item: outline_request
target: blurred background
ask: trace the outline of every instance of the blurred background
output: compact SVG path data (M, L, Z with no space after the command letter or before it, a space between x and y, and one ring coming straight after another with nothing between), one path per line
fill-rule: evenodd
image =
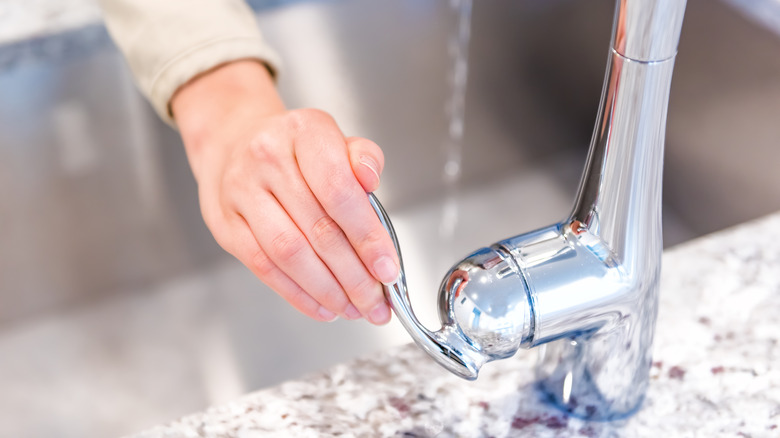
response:
M133 85L127 67L105 32L93 0L6 0L0 4L0 436L63 437L116 436L131 433L274 384L410 340L396 321L381 329L361 322L315 323L298 314L216 245L200 217L195 186L178 135L158 120ZM595 119L608 49L614 0L499 0L469 3L459 0L252 0L265 36L285 58L279 88L290 107L319 107L333 114L345 133L374 139L386 152L386 166L379 195L398 229L416 311L428 326L436 325L434 306L438 282L450 265L479 246L563 219L569 213ZM689 0L672 90L667 133L664 198L665 243L666 247L780 210L780 1ZM468 86L462 85L467 64Z

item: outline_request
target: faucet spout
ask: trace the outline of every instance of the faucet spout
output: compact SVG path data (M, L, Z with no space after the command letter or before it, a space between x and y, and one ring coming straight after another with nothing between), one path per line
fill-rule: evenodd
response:
M517 257L532 288L536 326L532 345L541 345L537 375L539 386L555 404L581 417L607 420L628 416L640 406L648 384L654 329L656 319L662 251L661 203L662 199L662 170L665 127L674 56L656 61L641 61L630 59L613 49L610 55L600 109L578 195L571 216L557 226L549 239L540 242L509 239L505 244ZM537 262L536 245L558 245L558 252Z
M475 252L449 270L442 283L439 298L439 312L443 329L433 334L420 326L397 285L384 288L396 313L415 341L441 364L462 377L474 379L483 363L512 356L518 349L539 346L540 358L537 368L538 387L555 405L582 418L608 420L629 416L641 405L649 380L652 344L657 311L662 249L661 205L663 150L670 85L686 0L618 0L606 73L600 105L581 182L572 213L562 222L498 242ZM385 227L395 236L385 214Z
M541 345L537 376L540 389L558 406L581 417L608 420L630 415L640 406L648 385L652 345L657 309L662 248L661 201L665 127L673 68L685 7L685 0L618 0L616 9L612 41L600 106L581 183L572 213L566 220L539 233L522 235L499 243L514 255L527 279L536 320L531 346Z
M614 51L626 58L643 62L650 62L661 61L672 58L676 55L687 0L617 0L611 45Z

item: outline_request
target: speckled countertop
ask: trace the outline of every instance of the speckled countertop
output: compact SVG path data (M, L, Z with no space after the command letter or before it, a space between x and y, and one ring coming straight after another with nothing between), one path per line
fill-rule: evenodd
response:
M687 243L665 253L659 313L650 388L642 409L630 419L613 422L588 422L572 418L541 401L532 386L535 351L520 351L514 358L487 364L476 382L463 381L446 372L411 345L339 365L321 373L252 394L223 406L216 407L140 433L137 437L195 437L340 436L587 437L776 437L780 434L780 232L780 213Z

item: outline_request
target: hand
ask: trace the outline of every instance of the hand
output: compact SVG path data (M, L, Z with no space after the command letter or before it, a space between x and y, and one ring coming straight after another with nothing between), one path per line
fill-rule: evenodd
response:
M374 142L360 138L345 138L332 118L319 110L285 110L266 67L254 61L237 61L208 72L183 86L172 99L171 104L198 187L202 213L206 224L219 244L243 263L264 282L302 313L319 320L334 320L338 314L347 319L366 318L375 325L390 321L390 312L379 281L391 283L398 275L398 259L391 240L369 203L365 193L377 189L384 162L382 151Z

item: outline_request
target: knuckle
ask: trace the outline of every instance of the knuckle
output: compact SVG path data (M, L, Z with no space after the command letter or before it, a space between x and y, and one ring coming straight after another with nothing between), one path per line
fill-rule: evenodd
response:
M343 313L349 305L349 299L347 296L346 291L342 289L339 285L332 285L319 290L313 294L312 294L320 304L330 311L337 313Z
M294 131L299 131L306 123L306 118L302 111L305 111L300 109L287 112L286 121L288 128Z
M281 153L278 141L266 133L260 133L251 140L248 147L248 152L251 159L264 163L275 164L279 163Z
M282 232L271 240L271 250L279 259L282 263L288 263L295 260L299 255L303 253L307 245L306 241L300 234L289 232Z
M305 108L298 110L298 114L306 119L310 120L323 121L328 121L333 120L331 116L326 112L322 110L315 108Z
M314 124L327 123L334 123L333 119L327 112L314 108L305 108L294 110L289 112L288 117L288 122L290 123L290 127L296 130L304 129Z
M355 194L353 187L355 184L354 176L341 172L334 172L328 177L323 189L323 203L331 208L339 208L351 201Z
M225 170L221 177L221 188L225 194L231 194L236 192L241 186L245 184L246 180L245 172L243 168L239 166L228 166Z
M363 251L368 252L374 252L378 253L379 248L381 244L387 236L387 232L383 230L372 230L367 233L361 236L357 240L357 248Z
M262 251L258 249L253 255L251 259L251 269L255 272L258 277L262 279L266 279L272 275L276 271L277 267L266 254Z
M339 289L328 294L328 298L323 301L327 302L326 307L335 312L339 314L343 313L347 308L350 302L344 290Z
M372 277L366 274L360 281L347 291L347 293L352 300L359 307L367 308L372 307L372 304L378 304L382 296L374 292L379 290L377 281Z
M335 221L329 216L325 215L316 221L312 228L312 234L313 240L317 242L321 246L325 248L332 248L336 246L342 238L343 234L341 229Z
M317 318L317 311L320 306L320 304L302 291L300 293L292 294L292 295L279 292L277 293L291 304L291 305L302 313L312 318Z
M356 142L360 149L366 152L373 153L381 153L381 149L376 143L369 139L361 137L355 139Z

